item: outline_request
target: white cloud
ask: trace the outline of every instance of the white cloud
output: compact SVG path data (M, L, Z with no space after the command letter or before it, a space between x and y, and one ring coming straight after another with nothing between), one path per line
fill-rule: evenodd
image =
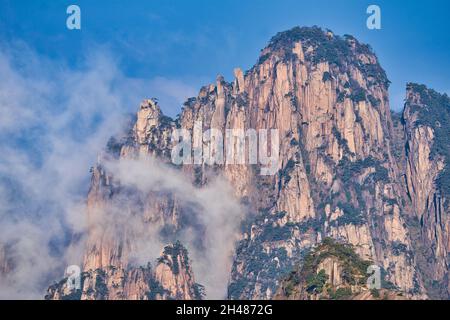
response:
M178 102L182 99L182 92L191 92L190 88L179 81L160 78L148 80L128 78L118 68L115 59L105 52L97 52L86 58L84 67L72 69L63 63L50 60L38 55L23 44L14 45L0 47L0 155L0 215L0 245L9 247L14 259L14 270L6 276L0 276L0 298L42 298L46 287L52 279L63 275L65 267L69 264L80 263L80 249L75 246L67 250L68 241L66 235L84 231L84 203L90 177L89 169L96 161L97 155L105 145L108 138L120 130L126 112L135 112L140 101L159 92Z
M119 131L126 113L135 112L141 99L158 96L161 107L172 115L176 114L183 101L197 92L182 81L158 77L148 80L128 78L118 68L116 59L102 50L87 57L83 68L75 69L38 55L24 45L19 45L0 48L0 247L6 247L14 264L10 272L0 277L0 299L21 298L43 298L46 288L52 281L61 277L69 264L81 264L84 239L69 246L71 234L82 234L85 229L85 198L89 184L89 169L96 161L97 155L104 147L108 138ZM197 189L179 172L150 161L126 162L111 164L122 183L133 185L143 192L151 190L168 190L185 205L194 206L199 212L199 223L205 227L204 243L206 250L198 250L193 243L192 230L186 230L182 239L189 249L197 281L205 284L209 298L225 298L232 251L239 222L242 217L242 209L233 197L228 185L219 179L203 189ZM158 241L157 229L143 225L141 220L125 216L113 215L105 220L108 228L124 228L138 235L140 245L133 252L140 263L146 263L148 259L156 257L164 244Z
M196 96L197 90L183 82L182 81L169 79L162 77L156 77L150 81L149 86L154 89L152 91L155 97L158 97L160 103L163 109L163 112L172 117L176 115L182 105L187 99L191 97Z
M231 268L233 249L239 233L239 225L245 214L243 209L235 197L229 184L223 179L218 177L201 188L194 187L190 181L182 172L150 158L136 160L124 160L106 163L106 167L109 172L114 172L115 179L119 179L121 186L136 188L140 193L145 194L152 192L162 192L169 193L178 201L180 206L185 207L195 208L196 217L192 216L190 220L196 220L203 228L202 240L203 246L199 249L195 241L198 237L197 230L185 230L181 239L183 244L187 246L193 264L194 274L197 281L205 286L207 297L211 299L225 299L227 292L227 285ZM141 220L134 223L127 222L128 226L134 228L132 232L135 236L135 242L143 245L140 251L145 253L144 259L138 259L143 264L149 257L147 252L155 252L154 244L158 237L155 233L146 230L142 232L143 224ZM121 225L121 219L114 216L111 220L116 224ZM152 240L147 239L151 233ZM118 212L125 211L119 208ZM111 210L107 209L109 215Z

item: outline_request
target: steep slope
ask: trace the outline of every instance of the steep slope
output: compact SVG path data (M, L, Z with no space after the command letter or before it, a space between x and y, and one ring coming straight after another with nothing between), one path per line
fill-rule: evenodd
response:
M414 84L409 84L407 88L407 97L403 115L406 137L406 182L408 194L412 207L409 223L416 244L415 249L429 294L433 298L439 298L450 299L449 267L450 235L449 199L450 195L450 145L448 141L450 134L450 98L446 95L442 95L422 85Z
M113 269L125 274L134 266L143 246L157 239L169 243L180 238L185 230L194 230L192 242L199 250L216 245L205 238L206 225L198 218L199 206L194 206L170 190L141 190L137 187L145 178L130 185L124 184L108 163L149 157L174 168L197 189L207 188L218 176L224 177L232 187L234 197L245 209L241 230L235 229L233 236L239 237L233 258L228 289L228 299L271 299L279 289L282 279L304 261L304 256L328 237L352 245L358 258L379 265L386 281L408 298L427 298L427 293L423 281L424 276L439 282L448 281L448 217L442 225L440 211L429 211L420 228L411 227L416 215L419 223L425 209L434 207L422 197L433 190L432 176L421 177L429 167L437 173L445 167L438 160L423 167L417 163L429 162L427 154L421 156L424 143L411 137L417 134L406 110L403 123L396 117L392 120L389 106L387 77L371 49L350 36L340 37L317 27L297 28L277 34L262 52L256 65L245 73L236 68L234 82L228 83L220 75L215 83L201 88L199 95L187 101L176 121L164 116L155 100L144 100L133 123L124 136L111 139L92 172L91 188L88 197L88 231L83 267L87 279L95 278L99 269L114 279ZM275 130L279 133L279 149L273 148L277 141L270 139L271 156L275 161L264 162L260 153L256 162L251 162L249 136L240 142L245 146L241 154L235 149L238 142L223 146L223 154L244 155L245 164L218 161L211 164L207 158L194 156L197 151L212 152L211 138L214 130L229 139L229 129L257 132ZM171 159L174 143L171 139L174 128L192 136L203 135L204 141L186 140L192 145L195 163L174 165ZM139 287L146 291L152 270L138 271ZM421 243L424 248L431 244L431 254L417 255L417 248ZM426 267L425 259L435 259L431 267ZM360 291L355 297L368 298L367 293ZM193 281L185 289L194 293ZM123 298L132 297L124 288ZM168 297L178 296L175 289ZM108 292L114 292L108 283ZM93 285L88 280L87 289Z

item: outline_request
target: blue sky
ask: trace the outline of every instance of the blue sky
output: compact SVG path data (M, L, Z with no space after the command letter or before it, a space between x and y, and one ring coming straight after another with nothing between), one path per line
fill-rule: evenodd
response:
M217 74L221 74L231 81L233 68L238 66L246 70L254 64L260 51L274 34L297 25L304 26L317 25L331 29L338 34L351 34L374 48L391 81L391 108L400 109L406 85L409 81L423 83L439 91L450 92L450 27L447 21L450 10L450 2L445 0L425 1L382 1L346 0L338 1L264 0L182 1L130 0L126 1L110 0L33 0L0 0L0 46L22 41L39 54L49 59L65 63L75 69L83 67L87 56L100 48L109 52L115 57L121 71L128 77L144 79L169 79L166 89L148 87L148 96L163 95L169 91L179 89L182 96L196 93L200 86L214 81ZM65 27L66 9L69 4L80 5L82 16L82 31L70 31ZM376 4L381 7L382 19L382 30L367 30L366 25L366 9L369 4ZM173 116L177 113L180 99L165 99L168 105L162 105L165 112Z

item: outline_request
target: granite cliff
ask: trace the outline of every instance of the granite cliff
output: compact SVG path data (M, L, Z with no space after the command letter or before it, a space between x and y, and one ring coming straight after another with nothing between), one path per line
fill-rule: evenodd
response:
M204 237L206 225L199 222L197 208L189 205L169 189L143 192L136 187L123 184L107 163L148 157L176 170L195 188L205 188L220 175L233 189L233 197L244 208L240 227L232 232L236 239L229 268L227 299L331 298L342 283L338 275L329 282L330 292L306 292L303 287L290 286L286 296L286 280L293 270L298 270L326 239L334 239L337 244L351 246L353 263L359 266L358 277L365 278L365 260L382 268L383 283L390 286L381 290L382 297L418 299L433 298L448 299L450 285L448 271L450 238L448 200L450 181L447 168L450 145L444 137L450 132L450 98L420 85L408 84L403 115L391 114L388 92L389 81L372 49L351 36L340 37L327 30L297 27L276 35L262 51L256 64L246 72L236 69L234 82L227 82L219 76L216 83L203 87L197 96L186 101L177 120L164 116L155 99L143 101L130 129L121 137L113 137L92 171L92 180L87 202L88 228L82 275L82 290L74 296L66 292L63 281L49 288L47 298L116 299L180 298L197 299L202 297L185 252L174 254L174 246L167 246L154 268L137 266L134 256L142 241L153 241L141 235L151 235L166 243L176 242L187 229L194 230L192 244L199 249L215 245ZM262 175L262 164L207 163L203 158L199 163L179 166L171 163L173 129L181 129L195 136L198 122L203 133L211 128L226 133L227 129L254 130L276 129L280 135L275 174ZM340 263L328 260L311 272L325 274L330 280L330 270ZM373 298L373 293L355 288L350 293L343 288L347 298Z

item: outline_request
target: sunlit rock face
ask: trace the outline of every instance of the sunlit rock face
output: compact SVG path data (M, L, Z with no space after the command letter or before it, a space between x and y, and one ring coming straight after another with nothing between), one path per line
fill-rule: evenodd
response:
M235 68L235 79L228 83L219 75L215 83L202 87L197 97L187 99L177 120L163 116L156 100L143 100L134 122L123 136L112 139L92 171L92 180L87 202L88 229L83 265L83 287L77 299L158 299L173 298L194 299L202 296L191 269L180 256L163 258L153 267L140 267L135 258L143 243L151 243L155 237L162 243L175 242L187 229L194 230L193 249L202 251L218 244L208 242L205 235L208 225L198 220L198 206L190 206L171 190L143 190L122 183L116 173L108 168L107 162L150 157L173 168L196 189L206 188L218 177L224 178L231 187L234 201L245 208L240 218L242 226L234 229L230 240L237 239L231 252L222 252L231 259L223 267L228 276L227 297L231 299L272 299L286 275L302 262L304 255L327 238L352 245L357 256L381 267L384 280L390 283L407 298L448 297L448 272L449 222L445 198L434 183L448 162L444 156L430 157L436 133L432 125L419 124L422 114L415 109L427 106L413 87L409 87L403 119L391 118L388 93L389 81L370 47L349 36L340 37L328 31L314 28L297 28L277 34L262 51L257 63L247 73ZM184 129L193 136L199 123L203 132L213 128L226 135L227 129L258 130L276 129L280 135L275 174L261 175L262 164L209 164L202 159L200 163L175 166L171 160L173 129ZM68 295L63 283L49 288L48 298L61 299ZM340 268L334 261L323 261L325 270ZM97 277L105 290L96 290ZM202 147L196 141L192 140L192 147Z
M303 253L326 237L331 237L354 245L359 254L379 265L386 271L390 281L412 296L422 296L425 292L411 252L411 241L404 221L402 200L404 196L398 165L392 154L393 131L387 92L389 82L376 57L369 47L348 36L342 38L316 28L295 28L289 31L278 34L262 52L258 63L246 75L244 81L249 102L246 110L248 122L258 127L268 126L279 129L281 138L280 169L267 188L259 186L258 192L271 201L260 202L258 222L252 222L238 247L229 290L229 298L271 298L278 287L277 275L288 272L301 257ZM404 252L395 249L400 246Z

